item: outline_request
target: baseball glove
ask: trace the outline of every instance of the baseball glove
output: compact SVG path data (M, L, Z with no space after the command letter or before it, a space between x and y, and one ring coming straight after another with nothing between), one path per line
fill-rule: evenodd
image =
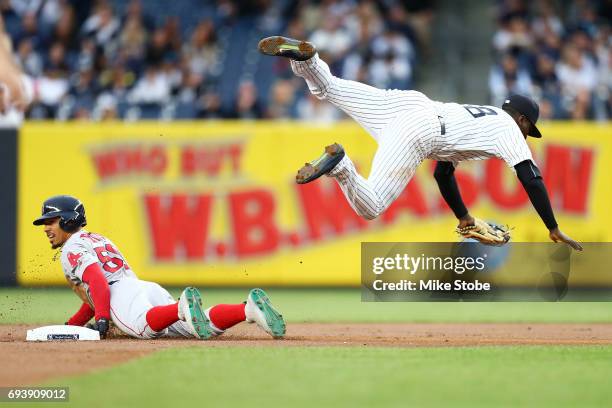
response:
M506 243L510 240L510 233L508 228L489 223L477 218L474 218L474 225L468 226L461 228L457 227L456 232L463 237L474 239L483 244L489 245L500 246Z

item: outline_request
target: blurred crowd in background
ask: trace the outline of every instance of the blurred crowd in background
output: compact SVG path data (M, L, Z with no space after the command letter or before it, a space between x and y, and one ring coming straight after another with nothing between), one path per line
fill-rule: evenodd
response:
M492 42L496 57L496 64L492 67L489 80L492 104L499 106L510 92L532 95L540 102L541 117L551 119L585 119L608 120L612 115L612 41L611 22L612 2L580 0L569 2L564 9L557 9L553 1L541 0L531 4L521 0L505 0L500 2L498 12L498 28Z
M144 118L293 118L333 120L339 112L319 103L309 96L302 81L291 76L288 62L259 56L256 49L257 41L264 36L281 33L314 41L319 47L322 55L339 75L385 87L408 89L413 85L413 75L419 31L407 22L413 20L424 37L427 30L426 18L427 8L415 3L410 9L400 2L359 2L344 0L323 0L319 2L282 0L220 0L216 1L186 0L175 2L160 0L99 1L75 0L0 0L0 6L5 27L11 38L17 62L35 81L36 100L27 113L30 119L102 119L119 117L129 120Z
M12 43L16 61L34 81L35 100L25 115L32 119L71 119L98 120L120 118L127 120L148 119L234 118L243 119L298 119L322 122L334 121L340 117L338 109L309 95L303 80L294 76L286 59L263 57L256 51L257 40L268 35L280 34L313 41L336 75L370 84L380 88L416 89L415 71L424 60L422 55L432 52L432 35L435 7L426 0L331 0L309 1L283 0L0 0L3 23ZM550 1L540 0L533 4L520 0L498 1L498 29L493 38L494 61L489 80L491 102L499 106L509 93L531 94L542 102L542 116L546 118L592 118L604 120L610 117L611 99L610 20L600 1L578 0L559 11Z

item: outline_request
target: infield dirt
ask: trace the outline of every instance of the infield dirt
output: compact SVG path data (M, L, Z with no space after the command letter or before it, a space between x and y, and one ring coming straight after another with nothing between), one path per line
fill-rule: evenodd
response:
M80 374L115 365L165 348L193 346L204 347L229 347L233 346L252 347L332 346L349 347L435 347L509 345L612 345L612 324L567 324L483 323L465 324L417 323L363 324L351 323L300 323L289 325L287 335L283 340L275 340L264 334L254 325L242 324L231 329L222 336L206 341L179 339L140 340L119 336L100 342L54 342L34 343L25 341L26 330L35 327L31 325L0 325L0 353L3 369L0 373L0 386L9 386L33 384L64 376Z

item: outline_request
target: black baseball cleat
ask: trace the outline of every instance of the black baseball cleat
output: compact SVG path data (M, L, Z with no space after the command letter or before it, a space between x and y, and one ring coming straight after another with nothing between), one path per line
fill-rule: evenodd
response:
M315 180L325 174L329 173L341 160L345 156L345 152L343 148L340 144L334 143L334 144L326 147L324 153L317 159L309 163L306 163L298 172L296 176L296 182L299 184L305 184Z
M265 55L286 57L298 61L304 61L313 57L316 53L316 47L311 43L294 39L278 36L272 36L260 40L258 47L259 51Z

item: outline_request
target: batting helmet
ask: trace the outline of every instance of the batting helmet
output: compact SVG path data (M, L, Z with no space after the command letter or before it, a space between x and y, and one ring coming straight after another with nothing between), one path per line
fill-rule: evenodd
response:
M42 215L33 222L34 225L42 225L46 219L56 218L60 218L59 225L65 231L71 233L77 231L79 227L86 225L85 209L82 203L77 198L66 195L59 195L47 199L43 204L42 211Z

